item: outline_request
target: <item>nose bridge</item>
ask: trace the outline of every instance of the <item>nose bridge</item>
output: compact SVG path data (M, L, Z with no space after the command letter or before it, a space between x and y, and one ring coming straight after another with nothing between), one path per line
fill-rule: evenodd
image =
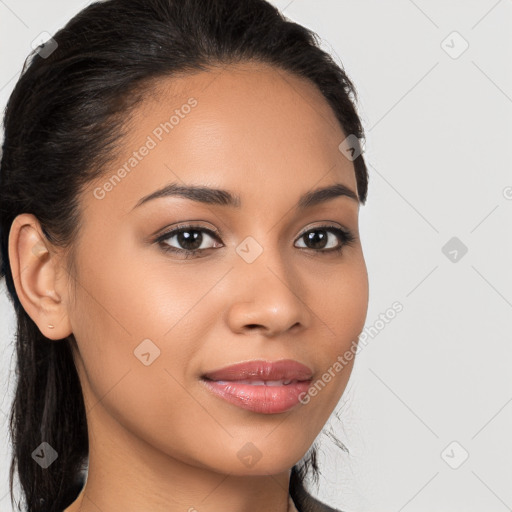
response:
M257 325L265 328L270 331L275 332L288 329L298 323L306 325L308 318L308 312L304 298L299 296L300 283L294 269L285 261L286 257L275 242L271 242L272 236L265 236L261 243L252 236L247 236L236 248L237 257L235 265L235 274L240 288L235 295L236 299L232 306L230 319L233 323L232 328L241 329L247 325Z
M266 285L276 283L285 288L290 292L293 285L291 277L292 269L286 264L285 257L281 252L279 247L272 239L271 234L264 237L259 237L260 243L254 236L247 236L236 248L236 253L241 261L237 261L237 265L241 278L245 280L247 274L251 280L251 273L255 274L252 284L256 285L263 280L262 285Z

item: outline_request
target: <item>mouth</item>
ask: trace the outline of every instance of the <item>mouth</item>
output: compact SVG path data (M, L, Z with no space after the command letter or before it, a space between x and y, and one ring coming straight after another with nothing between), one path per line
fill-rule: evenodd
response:
M243 380L237 380L229 381L215 380L206 378L204 379L212 382L216 382L220 384L226 384L236 382L236 384L245 384L255 386L269 386L271 387L295 384L299 382L303 382L305 381L293 380L270 380L266 381L262 380L253 380L249 379Z
M310 368L296 361L288 360L281 360L276 362L262 361L252 361L241 363L220 369L203 375L201 380L208 390L218 397L229 403L244 409L263 414L275 414L285 412L293 408L299 404L301 395L307 392L310 386L313 373Z
M271 382L303 381L312 379L313 371L307 366L294 360L285 359L276 361L255 360L239 363L218 369L204 374L203 377L210 380L221 381L241 381L243 380L252 382L256 381Z

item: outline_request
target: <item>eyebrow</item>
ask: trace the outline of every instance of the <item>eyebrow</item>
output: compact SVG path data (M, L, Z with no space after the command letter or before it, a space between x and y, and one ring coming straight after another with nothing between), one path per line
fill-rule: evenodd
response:
M139 200L132 210L152 200L159 198L173 196L180 197L207 204L226 206L237 208L241 208L241 201L240 197L226 190L194 185L182 185L175 183L170 183L162 188L145 196ZM336 197L347 197L359 203L359 199L356 193L346 186L340 183L320 188L304 193L299 199L297 203L297 209L302 210L309 208Z

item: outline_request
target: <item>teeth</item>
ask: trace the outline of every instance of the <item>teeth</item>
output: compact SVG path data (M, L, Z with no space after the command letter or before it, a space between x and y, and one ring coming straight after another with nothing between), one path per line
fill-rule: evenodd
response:
M270 386L280 386L284 385L284 382L282 381L267 381L266 380L265 385Z
M297 381L289 380L284 380L286 381L280 380L267 381L259 380L240 380L236 381L233 381L240 384L257 385L276 386L288 385L295 382Z

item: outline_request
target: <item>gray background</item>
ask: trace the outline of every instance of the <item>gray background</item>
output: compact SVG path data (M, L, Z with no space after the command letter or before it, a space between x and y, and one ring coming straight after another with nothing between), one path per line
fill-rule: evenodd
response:
M355 368L339 409L341 422L334 417L325 430L335 432L351 453L345 454L324 435L318 437L323 474L318 492L321 499L345 511L503 511L512 509L512 399L510 318L512 311L512 157L512 0L453 1L399 0L384 2L377 0L346 1L328 0L274 0L285 15L317 32L326 48L345 68L360 94L359 110L367 133L365 154L370 171L369 201L361 210L361 233L370 279L370 302L366 325L375 329L357 357ZM89 2L66 0L26 1L0 0L0 103L3 108L34 40L42 31L52 34ZM7 493L9 450L6 422L12 391L13 312L2 285L0 308L2 359L0 370L0 440L0 510L10 511ZM404 309L383 327L376 320L398 300Z

